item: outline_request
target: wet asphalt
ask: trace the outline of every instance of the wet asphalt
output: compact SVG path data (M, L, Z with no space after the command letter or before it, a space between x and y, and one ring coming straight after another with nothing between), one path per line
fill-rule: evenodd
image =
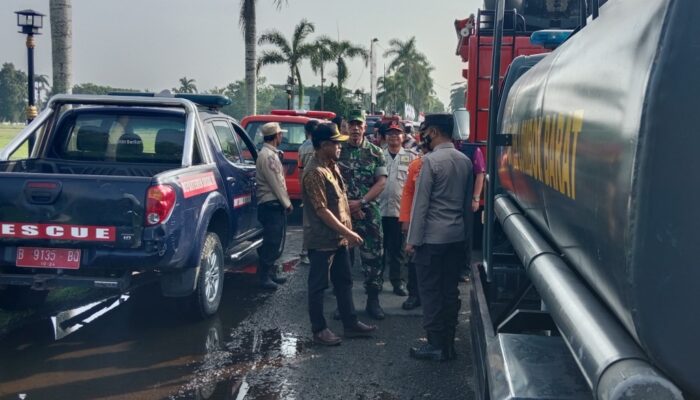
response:
M309 266L297 263L303 233L298 225L289 227L285 252L281 258L289 281L276 292L259 292L252 275L227 273L221 308L214 317L204 321L194 321L183 315L180 302L160 297L158 285L144 285L127 294L84 305L23 325L0 338L0 399L290 399L336 399L371 400L418 399L472 399L472 362L468 331L468 283L460 286L462 305L457 345L458 359L443 363L421 362L408 358L409 347L424 340L420 310L405 311L399 306L406 298L393 295L387 282L380 298L388 318L376 322L380 329L373 338L344 340L341 346L328 348L312 344L306 304L306 279ZM371 322L364 312L365 298L360 270L356 265L354 297L360 320ZM329 291L325 305L329 316L335 308L335 299ZM340 334L342 329L341 323L328 318L330 328ZM242 262L254 265L256 257L252 255Z

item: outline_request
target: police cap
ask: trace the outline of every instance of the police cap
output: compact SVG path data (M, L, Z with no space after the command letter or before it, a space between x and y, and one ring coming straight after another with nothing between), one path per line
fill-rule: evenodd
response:
M431 127L438 127L444 134L451 135L453 130L454 124L454 118L452 114L448 113L435 113L433 114L426 114L424 120L421 124L419 130L422 132Z

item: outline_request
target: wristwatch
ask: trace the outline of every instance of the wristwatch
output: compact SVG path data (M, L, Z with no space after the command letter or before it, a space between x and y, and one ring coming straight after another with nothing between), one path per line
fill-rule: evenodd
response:
M476 202L480 201L480 197L473 197L473 201L478 201Z

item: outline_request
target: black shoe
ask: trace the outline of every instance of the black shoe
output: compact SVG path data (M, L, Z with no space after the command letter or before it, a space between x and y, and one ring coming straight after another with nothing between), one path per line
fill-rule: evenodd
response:
M367 299L366 310L367 314L372 318L376 320L381 320L385 319L385 314L379 303L378 294L377 292L370 292Z
M285 283L286 281L287 283L287 278L285 277L280 276L276 274L272 275L271 274L270 278L274 283L280 285Z
M344 336L349 338L366 337L371 337L373 333L377 330L377 327L373 325L368 325L358 321L354 326L344 328Z
M259 287L264 290L269 290L273 291L278 289L278 285L268 276L267 279L262 279L259 283Z
M447 355L444 350L442 333L434 332L433 333L429 332L428 335L428 343L427 343L420 347L410 349L410 357L421 360L440 361L447 361L448 359Z
M463 272L465 273L461 273L458 280L460 281L458 282L462 282L464 283L469 282L469 273L467 272Z
M415 296L409 296L406 301L403 302L402 307L405 310L409 310L414 309L421 306L421 303L419 298Z
M402 284L394 285L393 289L393 293L399 296L403 296L402 297L409 295L408 294L404 285L404 284L400 283Z

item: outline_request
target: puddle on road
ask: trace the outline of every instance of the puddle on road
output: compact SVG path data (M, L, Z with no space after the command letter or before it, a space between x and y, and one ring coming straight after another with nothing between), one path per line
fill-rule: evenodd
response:
M269 330L234 330L227 343L218 343L214 340L211 341L211 351L204 357L203 361L196 371L194 378L180 389L176 395L170 397L174 399L183 399L196 398L211 399L216 398L240 400L247 399L276 400L293 400L297 398L285 377L281 376L278 371L279 367L295 362L301 357L304 351L310 344L310 340L275 329Z

